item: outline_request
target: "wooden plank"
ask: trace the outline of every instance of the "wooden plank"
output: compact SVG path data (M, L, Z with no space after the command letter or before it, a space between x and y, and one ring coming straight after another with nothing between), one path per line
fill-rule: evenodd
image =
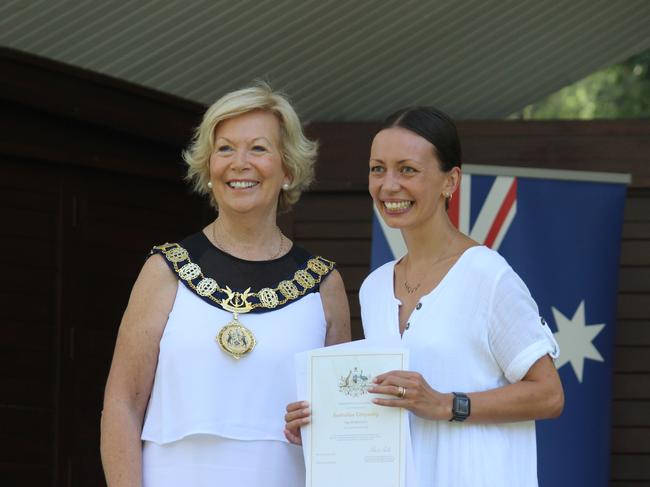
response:
M613 426L631 426L646 427L650 426L650 401L642 400L614 400L612 404L613 408L612 419L613 417Z
M633 190L629 190L625 205L624 214L624 222L650 222L650 195L648 191Z
M627 293L627 294L618 294L618 318L623 319L646 320L650 318L650 306L648 306L648 294L644 293Z
M641 373L650 372L650 360L647 359L650 357L650 347L617 347L614 359L614 372Z
M614 375L613 388L613 398L618 400L627 399L637 400L641 399L650 400L650 373L620 373Z
M2 206L0 209L0 221L4 222L0 227L0 238L13 237L17 237L34 239L49 240L56 231L56 224L55 215L52 211L47 212L24 208L15 208Z
M7 99L83 122L91 122L105 129L125 132L152 139L159 144L185 144L191 137L192 128L199 123L204 109L203 105L149 89L128 82L19 51L4 48L0 50L0 71L11 74L0 79L0 91L2 98Z
M360 319L361 315L360 310L360 306L358 298L358 294L353 292L347 292L350 309L351 319Z
M298 244L313 253L335 261L340 265L367 266L370 258L370 250L371 244L369 240L349 240L345 241L339 240L297 240Z
M650 222L646 221L628 221L624 223L622 236L624 240L641 239L650 240Z
M321 222L325 221L334 222L340 222L349 221L367 223L371 221L372 213L372 203L369 196L357 194L342 194L334 193L312 194L311 193L304 196L296 206L294 210L294 214L295 222Z
M39 306L35 306L35 293L32 291L16 289L0 293L0 320L5 321L23 321L31 323L37 322L45 326L51 325L53 317L53 302L50 300L45 301Z
M612 435L612 451L615 453L633 453L637 454L642 453L650 453L650 428L619 428L613 428Z
M54 340L54 327L45 325L39 321L35 324L26 323L20 320L4 320L0 328L0 350L16 350L40 352L50 352Z
M352 340L357 340L362 339L364 338L362 325L361 320L360 318L352 318L351 321Z
M622 346L629 345L633 346L650 345L650 320L621 320L619 319L616 325L616 344Z
M42 268L47 268L51 269L55 268L55 250L51 242L40 240L22 238L13 236L10 236L3 239L3 250L6 254L11 256L10 263L19 263L27 269Z
M0 462L0 481L3 486L44 486L51 485L52 479L52 471L49 464L25 463L20 464L12 463L6 463ZM103 485L101 483L92 485Z
M30 409L32 410L0 406L0 455L0 463L7 464L25 464L48 465L51 457L52 434L51 423L51 411Z
M650 240L624 240L621 244L621 265L626 266L650 266Z
M641 292L645 294L650 293L650 266L648 267L621 267L619 274L619 293L637 293Z
M19 369L15 369L13 376L7 377L1 377L2 386L0 389L0 404L17 408L40 409L50 409L54 407L54 377L50 366L41 368L37 373L28 373ZM14 367L18 367L20 364L10 364ZM30 429L26 429L25 434L29 434Z
M299 222L294 225L294 238L305 239L369 239L372 233L372 225L370 221L366 222L336 222L326 221L322 222L306 221L304 222Z
M625 480L644 481L646 486L650 480L650 455L646 454L612 454L612 461L611 478L614 480Z
M343 279L346 290L351 291L358 292L363 281L367 276L369 272L368 266L358 266L346 265L337 267Z

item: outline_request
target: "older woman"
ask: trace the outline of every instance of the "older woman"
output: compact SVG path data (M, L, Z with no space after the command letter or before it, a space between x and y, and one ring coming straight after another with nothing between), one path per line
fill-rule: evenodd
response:
M409 409L415 471L408 484L423 487L504 486L533 487L537 485L535 425L533 420L558 416L563 408L563 390L551 357L559 352L550 330L540 318L537 307L524 283L500 255L463 234L450 223L445 207L460 182L461 149L454 122L441 111L427 106L401 110L388 117L373 141L369 167L369 192L382 218L391 227L400 229L408 249L404 258L386 264L367 276L360 291L363 327L366 339L393 339L409 348L411 371L389 371L378 376L369 392L394 396L373 399L377 405ZM299 442L297 427L309 421L309 412L301 402L288 406L286 435L292 441Z
M342 280L330 261L293 244L276 225L276 214L294 204L312 179L317 145L304 137L298 118L286 98L261 84L223 96L208 109L189 149L184 155L188 168L187 178L198 193L208 195L219 216L207 227L183 240L154 247L135 284L121 324L106 389L102 426L102 458L109 487L116 486L296 486L305 483L301 451L284 440L282 416L285 405L295 396L293 356L296 352L349 340L349 311Z

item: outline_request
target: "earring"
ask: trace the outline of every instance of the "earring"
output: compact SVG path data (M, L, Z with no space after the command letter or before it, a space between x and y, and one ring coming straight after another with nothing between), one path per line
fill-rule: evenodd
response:
M452 193L443 193L443 196L446 200L451 201L452 195Z
M211 181L208 181L207 186L210 189L212 189L213 185Z
M290 187L289 183L285 182L284 184L283 182L282 189L285 191L287 191Z

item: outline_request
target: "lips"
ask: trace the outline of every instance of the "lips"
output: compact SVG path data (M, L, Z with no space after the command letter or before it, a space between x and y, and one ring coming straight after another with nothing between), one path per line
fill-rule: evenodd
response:
M260 183L256 181L244 180L232 180L234 181L229 181L225 184L229 187L233 189L247 189L255 186L259 184Z
M410 208L413 204L413 202L409 200L402 200L398 201L383 201L384 208L389 212L401 212L406 210Z

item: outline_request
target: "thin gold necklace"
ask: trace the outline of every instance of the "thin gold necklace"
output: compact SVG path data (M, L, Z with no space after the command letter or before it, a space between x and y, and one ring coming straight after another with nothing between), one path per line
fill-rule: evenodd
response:
M407 293L410 295L414 294L421 286L422 279L418 282L413 285L408 282L408 268L405 262L404 267L404 280L403 285ZM434 261L428 268L433 267L443 261L455 256L456 254L447 255L443 254L443 256ZM456 237L455 233L446 248L450 248ZM406 257L408 259L408 253Z

